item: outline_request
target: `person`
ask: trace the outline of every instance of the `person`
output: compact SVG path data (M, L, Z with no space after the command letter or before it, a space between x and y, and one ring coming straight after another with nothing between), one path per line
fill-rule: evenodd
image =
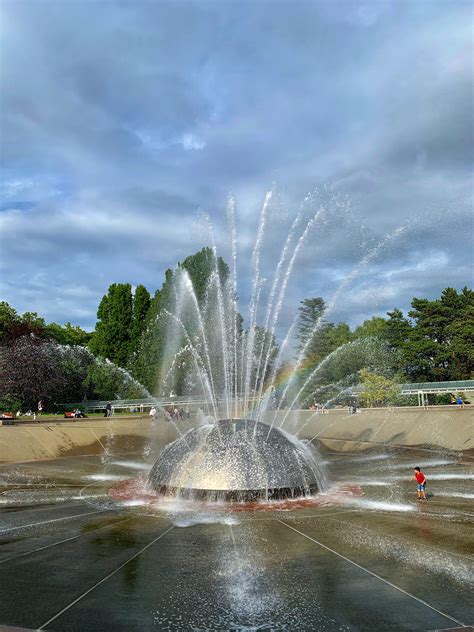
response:
M40 416L43 410L43 403L41 399L38 402L38 424L40 421L39 416Z
M426 491L426 478L424 474L418 466L414 468L415 475L412 480L417 480L417 486L418 500L427 500Z
M460 410L464 408L464 403L463 399L461 395L458 395L456 399L456 402L458 406L459 411Z
M111 402L108 402L105 408L105 412L104 416L107 417L111 417L112 415L112 409Z
M154 421L156 420L156 416L157 412L155 407L154 406L150 409L150 413L149 414L152 420Z

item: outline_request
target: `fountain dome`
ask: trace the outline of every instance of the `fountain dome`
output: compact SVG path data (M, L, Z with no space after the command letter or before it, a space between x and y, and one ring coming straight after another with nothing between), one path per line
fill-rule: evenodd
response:
M202 426L191 430L166 447L154 465L149 475L148 484L155 492L164 495L212 501L249 501L298 497L313 494L324 489L324 478L311 447L283 431L258 421L241 419L225 419L211 425Z

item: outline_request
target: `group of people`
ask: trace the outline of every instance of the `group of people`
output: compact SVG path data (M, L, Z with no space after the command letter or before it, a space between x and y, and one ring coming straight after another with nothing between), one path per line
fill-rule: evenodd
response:
M104 417L108 417L107 418L111 417L113 412L111 402L108 402L106 405L104 415Z
M309 405L309 411L313 411L317 414L323 414L329 412L325 405L313 402ZM357 401L353 400L348 403L348 413L353 414L357 413Z
M309 410L313 411L318 414L322 414L328 412L324 405L314 402L310 404L309 409Z
M348 413L351 414L356 414L357 412L357 403L355 400L351 400L348 404Z
M464 402L463 398L459 393L456 397L454 394L451 394L451 399L450 404L453 405L457 405L460 410L464 408Z
M178 421L185 419L190 419L190 411L187 405L185 409L174 406L168 406L164 408L164 420L169 422L173 420Z
M190 411L187 405L185 409L174 406L168 406L163 408L164 421L169 422L173 420L178 421L185 419L190 419ZM152 420L156 420L157 416L157 409L154 405L150 410L149 415Z

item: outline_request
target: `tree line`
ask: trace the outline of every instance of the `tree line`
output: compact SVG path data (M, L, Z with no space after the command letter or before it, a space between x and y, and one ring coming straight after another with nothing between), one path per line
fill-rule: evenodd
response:
M352 331L346 322L334 323L324 321L325 301L320 297L303 300L300 307L300 316L298 332L300 348L307 343L309 333L317 328L307 346L306 365L315 366L341 345L363 338L375 338L385 343L390 352L396 352L396 372L399 378L406 382L427 382L472 379L474 371L474 291L465 287L459 292L449 287L444 289L438 299L413 298L407 317L398 307L387 313L387 318L376 316L363 322Z
M48 323L34 312L19 314L6 302L0 302L0 368L8 367L9 379L0 377L0 404L7 396L21 402L23 392L29 391L20 405L31 405L36 396L45 397L49 385L36 378L24 368L26 350L44 360L28 362L38 377L42 370L56 376L52 389L57 396L79 401L84 397L105 399L140 392L140 384L156 395L166 357L166 310L173 301L174 283L178 270L186 270L192 282L198 304L203 306L211 275L217 273L223 282L228 278L230 268L207 247L180 262L175 270L166 270L163 284L152 296L143 284L134 288L128 283L113 283L98 305L96 328L91 333L71 324ZM370 371L401 382L422 382L471 379L474 371L474 292L466 287L459 291L447 287L437 299L414 298L407 315L396 307L384 317L375 316L353 329L345 322L334 323L325 319L326 305L322 297L306 298L300 304L297 333L298 351L303 368L290 394L303 388L303 395L310 400L314 393L333 385L327 396L360 378L360 370ZM278 348L275 338L258 326L255 337L255 353L271 347L270 359L275 360ZM177 389L185 393L185 376L190 360L183 354L177 378ZM243 318L236 313L238 336L243 334ZM63 349L77 349L69 356ZM12 363L18 375L16 387ZM66 375L72 376L67 384Z

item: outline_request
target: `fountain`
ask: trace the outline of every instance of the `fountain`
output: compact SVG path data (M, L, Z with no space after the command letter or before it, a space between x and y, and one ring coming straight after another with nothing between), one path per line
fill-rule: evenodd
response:
M161 392L178 392L186 384L193 395L199 392L211 414L206 425L191 430L166 447L152 468L148 480L148 489L159 495L214 501L261 501L308 496L326 488L325 479L314 447L303 443L296 437L267 423L266 413L270 404L277 372L282 362L282 350L275 345L275 333L289 280L298 254L312 232L328 211L308 196L294 220L283 247L275 272L265 311L264 328L257 324L264 281L260 268L261 250L269 217L273 193L269 191L266 195L260 214L257 235L251 259L252 281L247 318L248 328L243 332L241 324L243 320L237 310L237 243L234 199L230 198L227 208L228 232L231 243L232 262L230 271L218 256L212 224L204 217L210 243L210 273L205 295L200 301L189 271L180 265L173 273L168 304L163 308L157 326L166 330L166 349L159 388Z
M323 474L312 452L306 445L279 429L273 429L268 437L268 425L252 420L230 419L219 421L215 424L203 426L192 430L166 448L151 470L148 480L151 488L161 494L201 500L245 502L260 500L284 499L310 495L324 489L325 485Z
M163 356L159 393L178 392L201 397L209 414L205 426L192 429L184 435L175 427L180 436L164 449L150 472L147 488L160 495L197 499L236 501L256 500L265 501L290 497L305 497L325 489L326 483L313 443L306 444L281 429L287 418L292 416L306 386L338 351L330 355L310 375L301 387L296 378L309 342L323 323L322 317L315 324L299 354L279 402L273 401L277 376L283 365L287 346L292 341L297 315L280 348L276 344L275 337L289 281L299 255L311 235L338 213L347 209L335 195L323 196L313 194L306 197L290 227L275 268L266 300L261 297L266 283L261 268L261 251L270 217L273 192L267 193L261 209L256 237L250 262L252 280L246 318L242 318L237 307L237 234L234 199L230 197L227 208L229 248L232 258L230 269L218 255L213 227L208 217L203 216L209 244L205 262L209 271L205 294L200 296L186 267L179 265L172 273L167 301L156 324L158 330L166 331L166 351ZM351 281L383 248L384 238L349 275ZM277 417L285 400L286 409L276 429ZM330 306L348 283L345 279ZM264 326L258 326L258 315L263 315ZM243 331L242 322L248 323Z

